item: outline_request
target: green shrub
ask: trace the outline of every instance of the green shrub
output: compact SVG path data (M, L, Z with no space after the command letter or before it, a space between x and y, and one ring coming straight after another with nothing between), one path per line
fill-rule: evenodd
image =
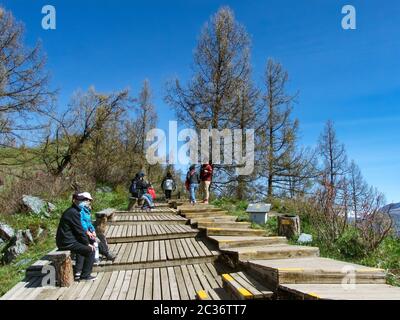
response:
M361 258L365 255L365 248L361 240L359 233L355 228L349 227L340 237L335 243L334 245L342 256L346 258L354 259Z

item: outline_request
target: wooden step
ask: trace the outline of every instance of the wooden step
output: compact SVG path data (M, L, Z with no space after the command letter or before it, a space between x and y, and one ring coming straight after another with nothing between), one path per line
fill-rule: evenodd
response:
M152 241L114 244L110 244L110 251L118 256L114 262L108 261L103 261L93 269L96 271L131 270L152 267L152 268L170 266L214 262L220 253L209 249L204 243L193 238L182 238L178 239Z
M228 292L228 294L230 293L232 297L242 300L255 299L269 299L273 296L273 292L271 291L248 274L243 272L236 272L238 273L223 274L222 279L224 286Z
M189 221L183 217L178 215L164 214L153 214L149 215L145 214L138 215L134 214L120 214L115 216L113 221L108 222L108 225L127 224L139 224L144 223L144 224L148 223L155 224L185 224Z
M238 229L249 229L251 226L251 224L247 222L198 222L197 224L197 228L201 229L208 228L219 228Z
M357 284L353 287L339 284L287 284L279 286L277 294L280 300L286 299L309 300L400 300L400 287L391 286L386 284Z
M279 245L256 246L246 247L230 248L222 249L223 253L229 254L234 258L239 261L258 260L279 259L286 258L284 259L303 257L314 257L319 256L319 248L315 247L303 246L292 245L284 244L277 244Z
M189 219L194 218L198 218L202 217L206 218L208 217L210 218L215 217L219 217L226 216L227 214L223 212L199 212L197 213L181 213L181 215Z
M156 208L149 210L151 211L145 210L143 210L139 208L135 208L130 211L115 211L114 215L128 215L126 214L133 215L140 214L144 215L157 214L178 214L178 211L175 209L169 208L165 207L167 208Z
M280 259L272 260L250 260L246 263L247 269L257 274L268 282L272 287L276 287L280 284L309 283L310 284L341 284L345 277L350 280L354 278L357 284L384 284L386 281L386 275L384 270L340 261L327 258L315 257L307 258Z
M222 228L207 228L206 231L207 236L256 236L260 236L265 235L265 230L253 229L242 229Z
M250 236L208 236L209 240L217 245L219 249L222 249L234 247L244 247L257 246L266 245L281 244L285 244L289 241L284 237L272 237Z
M194 237L198 234L199 230L191 228L191 226L178 224L176 225L160 225L150 223L146 224L140 224L136 225L134 224L112 225L108 226L106 230L105 235L109 243L117 243L132 242L154 240L169 239L189 237Z
M226 213L227 211L222 209L216 208L195 208L197 207L192 208L188 207L189 208L184 208L180 207L179 209L180 213L184 214L189 213L207 213L218 212L222 212Z
M237 218L236 216L231 216L225 215L227 216L208 217L197 217L189 219L190 224L200 223L205 222L234 222L238 219Z

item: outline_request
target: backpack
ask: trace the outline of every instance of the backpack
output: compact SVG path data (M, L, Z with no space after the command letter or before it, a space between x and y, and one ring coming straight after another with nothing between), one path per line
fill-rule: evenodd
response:
M173 189L174 181L171 179L166 179L164 182L164 190L171 190Z
M129 191L132 195L136 195L138 193L137 186L137 181L135 178L133 181L132 179L131 187L130 185Z
M154 188L149 187L147 190L147 193L150 194L150 195L154 201L155 197L156 199L156 194Z

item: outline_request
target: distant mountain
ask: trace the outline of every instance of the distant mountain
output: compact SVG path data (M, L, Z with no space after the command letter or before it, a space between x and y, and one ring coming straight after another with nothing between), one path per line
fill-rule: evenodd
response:
M382 211L387 212L392 217L394 224L395 229L398 237L399 235L400 237L400 203L393 203L388 205L382 208Z

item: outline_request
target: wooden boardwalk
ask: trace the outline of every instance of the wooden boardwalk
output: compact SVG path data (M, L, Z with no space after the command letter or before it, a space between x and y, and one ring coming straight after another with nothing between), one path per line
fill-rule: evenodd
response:
M69 288L50 288L41 286L42 279L41 268L51 262L45 257L33 264L27 271L26 279L18 284L0 299L14 299L99 300L175 300L198 299L202 300L225 299L340 299L393 299L400 300L400 288L387 285L384 270L319 257L319 249L315 247L290 245L285 237L266 237L262 230L251 229L249 224L235 222L235 217L230 216L224 211L208 205L199 205L193 206L181 205L178 211L161 205L148 214L139 209L132 212L117 212L106 230L111 251L117 255L115 262L103 261L93 269L99 278L93 282L76 282ZM343 283L349 271L353 271L354 286Z
M87 282L75 282L71 287L67 288L41 287L42 277L31 277L29 280L21 282L0 299L5 300L186 300L195 299L197 291L203 290L212 291L222 291L222 280L213 264L209 263L193 264L171 267L149 268L137 270L124 270L108 272L97 272L97 281Z
M157 209L147 212L137 209L132 212L116 212L113 219L106 228L106 234L111 252L115 253L117 257L115 261L101 261L93 270L99 279L92 282L75 282L70 288L50 287L42 287L42 267L51 264L46 256L35 262L27 271L26 279L18 284L0 299L37 300L49 299L59 300L180 300L195 299L197 291L207 291L216 299L224 296L221 274L226 272L227 268L220 264L216 263L219 253L214 246L202 241L198 236L199 231L186 224L188 220L178 215L176 210L170 208L157 206Z

